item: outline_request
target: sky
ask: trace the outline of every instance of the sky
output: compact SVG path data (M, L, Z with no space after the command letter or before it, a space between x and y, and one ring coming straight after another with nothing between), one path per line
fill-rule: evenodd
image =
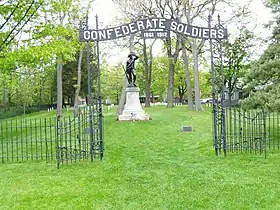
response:
M269 9L264 6L261 0L252 0L248 10L252 11L249 20L250 23L246 26L250 29L253 30L256 35L262 38L266 38L270 36L271 32L268 28L264 28L264 24L267 24L273 18L272 14ZM92 4L92 10L89 15L89 25L94 28L95 22L95 15L98 14L99 24L99 28L103 28L109 25L113 26L117 16L120 14L116 5L110 0L95 0ZM119 62L124 63L130 50L121 48L112 43L107 43L110 41L100 42L100 47L101 53L106 53L109 57L107 61L109 65L115 65L119 63ZM232 23L227 27L230 34L230 38L234 38L238 33L238 31L236 23ZM154 54L160 54L162 46L162 41L156 41L154 48ZM266 46L257 41L255 46L262 49L256 52L256 56L262 53ZM246 0L232 0L238 3L244 3ZM224 17L221 14L221 19L226 18L227 13L223 13Z

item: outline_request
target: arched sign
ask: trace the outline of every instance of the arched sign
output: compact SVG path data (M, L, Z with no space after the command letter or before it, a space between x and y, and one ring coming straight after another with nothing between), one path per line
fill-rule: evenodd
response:
M223 28L210 28L194 26L179 22L174 20L162 18L150 18L152 19L138 20L131 23L119 26L106 29L93 30L89 29L80 29L80 41L84 42L91 41L99 41L110 40L119 38L124 37L136 33L140 31L146 31L152 29L156 29L168 31L172 31L179 34L195 38L204 39L218 39L220 40L228 38L228 34L227 29Z

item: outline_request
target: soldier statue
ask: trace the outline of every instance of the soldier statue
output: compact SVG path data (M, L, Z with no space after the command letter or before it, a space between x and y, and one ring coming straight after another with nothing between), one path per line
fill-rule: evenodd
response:
M129 84L129 86L133 86L136 87L135 81L136 83L136 77L135 62L139 57L133 52L131 52L128 56L129 59L127 60L126 65L126 73Z

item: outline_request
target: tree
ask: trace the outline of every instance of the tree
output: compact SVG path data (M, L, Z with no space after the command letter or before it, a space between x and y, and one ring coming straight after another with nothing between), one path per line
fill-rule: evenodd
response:
M173 101L174 99L174 71L179 55L180 49L181 51L180 44L181 46L180 37L176 35L175 36L176 40L175 43L175 47L173 44L173 40L170 38L164 40L164 44L168 58L169 63L168 64L169 68L168 69L168 78L167 97L167 108L171 108L174 107ZM179 0L168 0L160 1L162 0L157 0L155 1L157 10L156 8L155 14L160 15L158 16L177 20L181 20L182 15L180 11L180 7L183 1Z
M166 82L168 79L168 65L169 61L167 57L163 56L158 56L153 58L153 73L151 85L151 91L153 91L154 95L159 95L162 99L166 100L167 90Z
M227 90L229 97L230 105L231 103L231 97L233 93L237 88L241 88L240 83L243 81L239 80L246 75L245 74L248 68L248 58L250 50L250 48L252 45L253 34L249 31L245 29L245 30L241 32L239 36L232 42L228 41L224 43L225 47L224 52L224 69L225 81L227 84Z
M18 0L14 1L8 1L1 5L0 17L3 19L3 23L0 24L0 54L4 49L8 47L9 49L10 44L14 43L15 45L15 39L17 36L33 18L36 18L38 14L38 10L43 3L43 1L41 0L37 1L33 0Z
M83 54L83 49L81 48L80 50L78 63L77 72L77 83L75 87L76 88L75 93L74 110L74 115L77 116L78 114L78 105L79 105L78 103L81 86L81 78L82 80L81 75L82 62Z
M25 101L30 97L29 103L53 103L53 99L57 95L58 101L58 116L61 116L63 99L62 92L67 98L74 94L73 82L72 78L67 80L63 79L62 69L71 61L76 61L76 52L79 51L81 46L78 40L78 32L79 23L88 8L82 7L80 0L70 0L48 1L39 0L37 1L25 0L23 1L9 1L3 5L5 10L1 9L0 16L7 20L4 24L3 28L14 25L18 25L16 30L11 33L15 38L22 23L18 24L22 18L25 20L36 10L36 12L25 26L23 33L27 34L29 38L22 40L19 37L8 43L0 53L0 73L16 81L18 77L16 73L20 72L24 69L32 70L32 74L29 78L30 83L26 83L26 87L31 89L24 94ZM0 84L3 95L4 105L9 99L16 101L12 96L16 95L21 96L17 92L12 93L21 83L10 85L7 79ZM9 31L0 32L0 45L1 39L5 41ZM69 88L67 94L62 89L62 81L66 84L65 89ZM28 13L29 16L23 17L26 10L33 4ZM54 93L53 87L57 83L57 94ZM54 76L55 70L57 74L57 80L55 83ZM41 5L38 9L36 5ZM30 92L33 91L33 96Z
M185 81L188 93L188 108L189 110L193 110L193 104L192 89L191 76L190 76L191 74L189 68L189 59L191 59L187 56L186 47L186 42L183 38L181 41L182 45L182 57L185 69L185 76L186 80Z
M151 89L152 73L153 55L152 51L155 40L153 42L149 48L149 52L147 52L147 46L146 41L147 40L143 39L143 52L144 58L145 76L145 107L150 107L150 101Z
M224 0L203 0L195 1L183 0L183 9L184 17L188 24L192 25L194 21L205 21L205 17L210 16L210 21L212 21L212 17L217 11L221 11L221 9L226 10L232 10L231 12L233 13L227 21L229 23L234 21L234 19L242 19L238 22L244 23L245 18L249 13L248 11L249 3L240 6L240 5L230 1ZM199 54L201 54L205 44L205 40L197 40L192 38L188 38L186 42L190 45L190 49L193 55L194 68L195 86L195 105L197 112L202 110L200 99L200 91L199 68ZM186 65L188 60L185 59ZM227 25L224 23L224 28Z
M176 64L174 74L175 72L175 87L176 87L178 92L177 93L176 95L179 96L179 102L182 103L184 98L185 93L187 92L187 88L185 74L185 70L183 65L181 61L179 60ZM174 91L175 92L176 88Z
M48 4L44 6L43 11L45 15L44 25L36 27L36 39L38 39L44 44L48 45L52 45L55 50L54 56L56 61L57 83L57 116L59 119L62 115L63 98L62 79L62 75L63 65L68 61L75 60L75 55L80 46L78 39L77 29L78 29L80 21L86 9L80 6L81 2L78 0L61 0L57 1L51 0ZM42 40L46 38L47 42Z
M124 71L121 63L119 65L112 68L110 68L107 66L102 65L102 70L103 72L101 76L102 88L103 98L108 99L109 99L115 103L118 103L120 99L119 97L122 90L123 85L123 81Z
M280 77L279 71L280 67L280 63L279 59L280 55L280 37L279 39L280 31L280 21L279 12L280 0L271 0L267 2L267 6L269 6L276 15L274 22L274 26L272 36L270 39L270 44L259 59L251 63L250 70L246 76L246 81L247 87L246 87L249 97L242 101L242 106L247 109L252 108L265 108L279 111L280 103L279 97L280 85L279 87Z

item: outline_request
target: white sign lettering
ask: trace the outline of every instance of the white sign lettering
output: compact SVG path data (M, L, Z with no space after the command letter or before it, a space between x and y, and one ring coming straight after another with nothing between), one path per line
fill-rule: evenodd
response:
M196 38L205 39L228 39L228 34L227 29L221 28L206 28L195 26L189 25L184 23L178 22L174 20L161 18L150 18L152 19L138 20L128 24L124 24L124 25L106 29L95 30L85 29L80 29L80 41L84 42L91 41L101 41L114 39L127 36L127 35L134 34L140 31L146 31L142 37L146 37L147 30L155 30L153 29L164 31L157 33L151 32L155 38L165 37L164 35L167 30L170 33L171 30L175 33Z

